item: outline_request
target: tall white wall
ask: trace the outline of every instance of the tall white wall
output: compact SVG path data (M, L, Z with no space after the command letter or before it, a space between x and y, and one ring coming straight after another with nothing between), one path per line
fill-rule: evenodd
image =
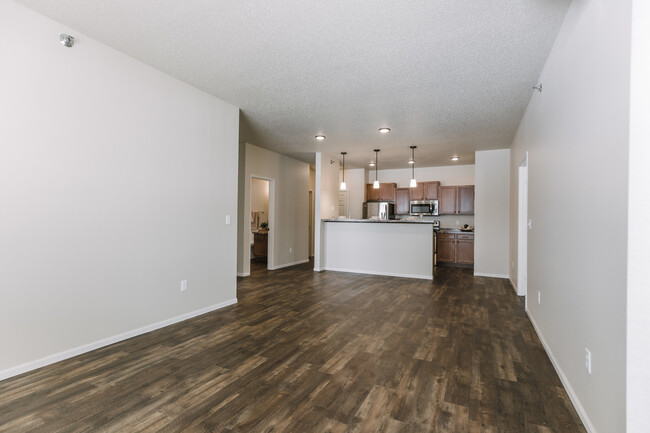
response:
M517 168L528 150L529 194L529 216L533 227L528 232L528 306L529 314L574 403L590 432L625 432L627 238L629 101L630 87L630 46L631 2L608 0L589 1L573 0L539 81L543 83L543 93L531 91L531 99L512 146L510 240L511 260L517 261ZM585 370L585 347L592 351L592 375ZM536 303L537 291L541 291L541 304Z
M271 179L269 199L269 255L273 255L269 260L269 267L274 269L308 261L309 257L309 164L297 160L253 145L246 142L242 151L245 160L244 171L238 179L243 188L243 202L241 206L244 214L240 216L238 229L240 246L238 250L237 271L240 276L250 275L250 245L251 177Z
M479 151L475 153L475 225L474 275L508 278L509 274L509 229L510 171L510 148L501 150Z
M647 44L650 39L650 3L646 0L633 0L631 82L629 181L628 247L628 294L627 305L628 311L627 324L627 432L632 433L647 432L650 422L650 371L647 366L650 355L650 285L650 274L648 270L648 259L650 255L650 199L646 186L650 185L650 122L650 80L650 51Z
M339 183L339 173L338 156L335 155L318 152L315 155L315 182L316 194L315 198L316 202L315 208L315 233L314 270L319 271L324 268L324 259L323 224L320 219L336 218L338 215L338 205L340 184Z
M363 203L365 200L365 169L346 169L346 173L345 177L348 191L348 214L353 219L361 219L363 215Z
M3 290L0 305L0 379L24 371L236 300L236 204L238 109L13 2L2 0L0 4L0 120L0 272ZM57 39L63 31L77 37L74 48L64 48ZM180 280L188 280L188 292L180 293ZM230 215L234 224L226 225L226 216Z

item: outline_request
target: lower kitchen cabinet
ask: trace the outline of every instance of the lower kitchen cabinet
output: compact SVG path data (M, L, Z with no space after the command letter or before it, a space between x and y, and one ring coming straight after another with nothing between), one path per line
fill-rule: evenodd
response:
M442 233L438 235L437 262L441 263L462 264L473 264L474 252L474 234L465 233L461 234Z

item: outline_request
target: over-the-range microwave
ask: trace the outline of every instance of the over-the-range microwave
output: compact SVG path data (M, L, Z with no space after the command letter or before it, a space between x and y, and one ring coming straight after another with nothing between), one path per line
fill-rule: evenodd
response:
M410 200L410 215L429 215L438 216L438 200Z

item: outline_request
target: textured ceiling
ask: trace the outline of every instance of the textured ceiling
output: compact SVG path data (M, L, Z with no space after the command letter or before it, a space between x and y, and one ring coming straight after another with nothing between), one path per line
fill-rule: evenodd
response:
M343 0L312 1L298 0L201 0L183 1L157 0L18 0L26 6L241 108L241 140L307 161L313 161L313 152L347 152L346 167L362 167L375 157L372 150L380 147L380 168L407 168L411 145L417 145L416 158L418 166L451 165L450 156L458 152L461 164L474 163L474 151L509 147L571 0L374 0L357 1ZM379 135L378 127L390 126L391 134ZM316 133L328 136L322 143L313 139Z

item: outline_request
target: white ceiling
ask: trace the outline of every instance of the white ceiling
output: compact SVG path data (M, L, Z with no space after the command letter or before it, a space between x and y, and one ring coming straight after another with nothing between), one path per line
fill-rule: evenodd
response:
M347 150L346 167L363 167L374 158L373 148L380 148L380 168L409 168L410 145L416 145L417 166L451 165L450 156L458 152L461 164L474 163L474 151L509 147L571 0L368 0L362 1L340 0L203 0L181 1L159 0L17 0L24 5L241 108L241 140L311 162L315 151L338 153ZM382 125L393 129L387 136L377 133ZM316 133L328 136L324 143L314 140Z

